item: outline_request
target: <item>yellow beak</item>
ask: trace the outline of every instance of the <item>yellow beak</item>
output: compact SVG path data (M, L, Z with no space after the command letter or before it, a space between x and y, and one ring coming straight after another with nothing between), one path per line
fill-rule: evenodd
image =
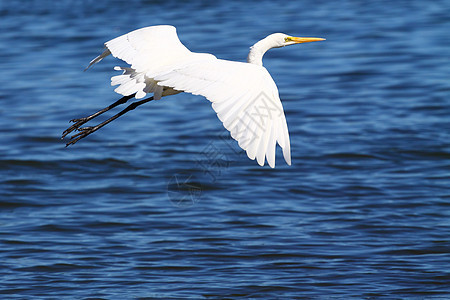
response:
M325 40L324 38L320 38L310 37L312 38L304 37L288 37L287 40L290 41L297 43L303 43L310 42L321 41Z

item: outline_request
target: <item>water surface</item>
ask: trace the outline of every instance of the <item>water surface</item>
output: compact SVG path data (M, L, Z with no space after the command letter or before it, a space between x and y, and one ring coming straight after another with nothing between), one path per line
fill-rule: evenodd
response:
M0 4L0 66L2 70L0 121L0 273L2 298L51 298L156 299L291 298L440 299L450 298L449 211L450 161L449 1L380 1L365 3L358 1L217 1L213 3L198 1L59 1L10 1ZM118 61L108 58L88 72L82 72L87 63L102 51L103 42L137 28L158 24L174 24L183 43L193 51L214 53L218 58L245 61L249 46L272 32L284 32L292 35L325 37L328 41L272 50L266 54L263 61L278 85L290 132L293 166L286 165L278 148L276 168L260 167L235 146L204 97L181 94L142 106L68 149L59 138L71 118L85 116L119 99L108 82Z

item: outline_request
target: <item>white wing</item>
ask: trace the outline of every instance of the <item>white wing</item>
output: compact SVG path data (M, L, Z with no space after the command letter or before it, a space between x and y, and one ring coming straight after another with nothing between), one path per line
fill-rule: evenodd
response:
M288 131L283 109L276 86L268 71L263 67L252 64L215 59L216 60L198 61L158 75L154 77L158 84L197 95L202 95L212 102L212 106L225 128L231 132L231 137L238 141L239 146L246 151L249 158L254 159L262 166L266 158L271 167L275 167L275 147L277 142L282 147L285 160L290 166L290 144Z
M164 25L140 29L114 39L104 44L108 47L103 53L92 61L89 66L99 61L110 54L130 64L130 68L116 68L124 71L123 75L112 77L112 85L120 84L115 91L123 95L130 95L136 92L136 98L142 98L147 93L153 92L155 99L159 99L165 90L169 88L176 90L204 96L212 102L212 106L226 129L230 131L231 135L246 152L250 159L256 159L259 165L263 166L266 158L271 167L275 167L275 158L276 142L282 147L284 157L287 164L291 164L289 135L284 113L276 85L268 72L264 67L253 64L220 60L209 54L194 53L188 50L178 39L175 27Z
M217 59L213 55L209 54L195 53L191 52L182 44L178 38L175 27L168 25L160 25L139 29L111 40L105 43L106 50L100 55L92 60L87 68L100 61L105 57L111 54L115 57L120 59L131 65L129 68L119 67L115 67L116 70L123 70L123 75L111 77L111 85L120 85L114 91L125 96L131 95L135 93L137 99L145 97L146 93L155 93L155 99L160 99L163 88L157 85L153 78L155 74L168 69L172 66L186 63L197 60Z

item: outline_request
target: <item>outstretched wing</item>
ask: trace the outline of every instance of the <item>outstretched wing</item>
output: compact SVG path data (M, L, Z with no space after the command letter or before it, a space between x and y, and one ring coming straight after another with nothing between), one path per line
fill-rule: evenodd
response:
M162 86L167 86L177 90L204 96L212 102L212 106L225 128L231 132L231 137L238 141L239 146L246 151L248 157L252 160L256 158L259 165L263 166L266 158L271 167L275 167L275 153L277 141L283 150L283 155L287 163L291 165L289 135L286 121L276 85L267 70L263 67L252 64L216 59L215 60L199 61L179 67L167 72L163 72L153 78Z
M259 165L263 166L266 159L271 167L275 167L275 158L276 142L282 147L284 157L287 163L291 164L289 135L284 113L276 85L268 72L264 67L252 64L221 60L210 54L194 53L188 50L178 39L175 27L166 25L143 28L119 37L105 43L106 50L92 61L89 66L98 62L110 54L128 63L130 67L115 67L119 70L123 70L123 74L112 78L112 85L120 85L115 91L123 95L131 95L136 92L136 98L142 98L148 93L154 93L155 99L159 99L163 95L163 90L169 88L176 90L204 96L212 102L212 106L226 129L230 131L231 135L246 152L250 159L256 159Z
M114 91L125 96L131 95L136 93L136 99L143 98L148 93L155 93L155 99L160 99L162 92L162 87L157 86L153 78L155 74L169 69L174 66L198 60L217 59L212 54L194 53L187 49L180 41L177 35L175 27L168 25L158 25L139 29L113 39L105 43L105 51L100 55L92 60L87 68L100 61L110 54L130 64L130 67L116 67L115 70L122 70L123 74L111 78L111 85L119 85Z

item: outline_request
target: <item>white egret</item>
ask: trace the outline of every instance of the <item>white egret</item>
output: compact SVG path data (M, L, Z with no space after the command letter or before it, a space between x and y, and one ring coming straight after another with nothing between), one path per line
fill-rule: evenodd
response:
M139 29L106 42L104 52L90 62L89 67L111 54L115 57L128 63L130 67L115 67L115 70L122 70L122 75L111 77L111 85L118 85L115 91L124 96L120 100L88 117L71 120L75 123L63 132L62 138L74 130L81 131L73 136L66 146L73 144L129 111L144 103L166 96L184 92L203 96L212 102L212 106L220 120L241 148L245 150L250 159L256 159L259 165L263 166L266 159L271 168L275 167L275 158L276 142L281 146L286 164L291 165L290 142L286 120L276 84L262 63L262 57L269 49L302 43L325 40L321 38L292 37L282 33L273 33L250 47L247 63L218 59L212 54L190 52L179 40L174 26L160 25ZM101 114L133 98L140 99L153 92L153 97L135 102L109 119L95 126L79 127Z

